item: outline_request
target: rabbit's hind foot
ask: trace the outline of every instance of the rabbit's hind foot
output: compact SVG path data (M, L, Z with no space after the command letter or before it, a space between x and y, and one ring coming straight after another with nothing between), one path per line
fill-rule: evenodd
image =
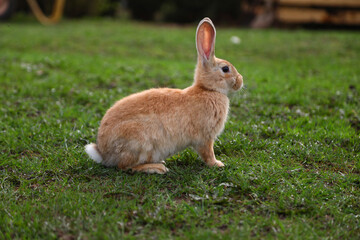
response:
M164 164L158 163L151 163L147 164L144 164L136 166L131 168L133 170L131 171L143 172L153 174L151 173L163 174L167 173L169 170L170 169L166 168Z

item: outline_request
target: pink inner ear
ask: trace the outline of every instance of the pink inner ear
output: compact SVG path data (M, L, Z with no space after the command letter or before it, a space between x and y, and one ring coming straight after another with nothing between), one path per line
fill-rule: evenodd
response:
M214 31L212 27L208 23L204 23L202 31L201 38L202 48L207 59L209 59L212 50L212 46L214 38Z

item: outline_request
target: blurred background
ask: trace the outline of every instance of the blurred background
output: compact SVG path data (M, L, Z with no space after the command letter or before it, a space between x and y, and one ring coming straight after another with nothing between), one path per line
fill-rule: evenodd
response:
M219 24L257 28L265 28L275 26L312 26L358 28L360 25L360 0L240 0L150 0L67 0L0 0L0 19L9 21L15 15L26 15L35 14L40 21L44 20L44 16L50 18L50 22L57 22L61 17L70 18L93 17L109 17L131 19L156 22L164 22L182 24L193 23L206 16L208 16Z

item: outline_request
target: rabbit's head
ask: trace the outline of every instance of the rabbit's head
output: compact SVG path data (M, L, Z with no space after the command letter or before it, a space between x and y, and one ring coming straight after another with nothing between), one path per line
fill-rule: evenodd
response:
M221 59L215 57L215 45L216 31L214 26L212 22L209 18L204 18L199 24L197 28L196 35L196 44L198 55L198 60L195 72L195 84L203 88L219 92L226 94L230 91L235 91L239 89L243 86L243 80L242 76L238 73L236 69L232 64L225 60Z

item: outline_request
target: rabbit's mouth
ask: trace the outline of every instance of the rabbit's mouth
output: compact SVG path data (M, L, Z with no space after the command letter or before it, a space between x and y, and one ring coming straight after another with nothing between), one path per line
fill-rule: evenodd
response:
M234 79L234 83L232 87L232 90L236 91L240 89L241 87L242 89L243 83L243 78L240 74L235 78Z

